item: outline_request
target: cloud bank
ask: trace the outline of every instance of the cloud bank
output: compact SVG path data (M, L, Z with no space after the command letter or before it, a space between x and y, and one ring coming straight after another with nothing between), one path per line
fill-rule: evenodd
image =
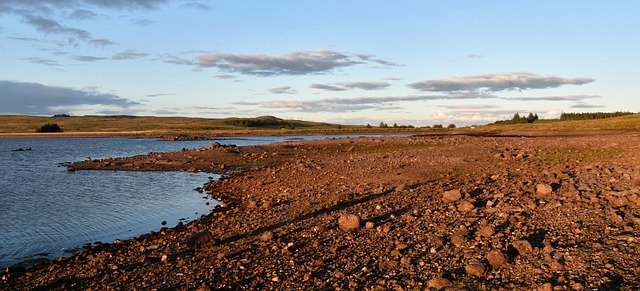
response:
M565 78L553 76L544 76L536 74L520 72L502 73L460 77L451 77L443 79L427 80L408 84L408 86L417 90L427 92L460 92L483 91L494 92L520 90L556 88L565 85L581 85L593 82L595 79L582 77L578 78Z
M70 88L44 85L37 83L32 83L9 81L0 81L0 101L3 105L0 110L0 113L7 114L22 114L45 115L57 113L60 111L53 108L93 105L112 106L120 108L128 108L139 104L139 103L111 94L106 94L93 91L82 90Z
M297 51L282 55L246 54L216 53L209 53L198 55L196 58L198 66L204 68L216 68L222 71L247 75L262 76L297 75L322 74L331 72L337 69L356 65L365 64L372 61L360 59L356 54L344 53L326 49L311 51Z
M319 84L315 83L310 85L310 88L328 91L343 91L351 89L359 89L372 91L373 90L381 90L386 88L390 86L390 84L385 82L365 81L359 82L346 82L330 84Z

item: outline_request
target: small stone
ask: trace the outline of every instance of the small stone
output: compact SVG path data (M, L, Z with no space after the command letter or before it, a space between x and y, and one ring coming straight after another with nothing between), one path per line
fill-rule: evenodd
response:
M407 190L407 188L406 184L402 184L398 185L395 189L396 192L403 192Z
M536 187L536 193L541 196L545 196L551 194L553 190L551 186L547 184L537 184Z
M341 215L338 221L339 228L344 231L347 232L359 228L361 224L361 220L359 216L351 214L344 214L346 215Z
M495 269L501 268L501 267L506 265L507 261L505 257L500 251L494 250L486 254L486 258L489 262L491 266Z
M166 262L168 260L168 256L165 254L163 254L161 258L161 259L162 262Z
M257 208L257 203L254 201L249 201L247 204L247 208L252 209Z
M553 291L554 289L552 284L550 283L545 283L544 285L538 286L537 291Z
M485 265L478 261L474 260L470 262L465 266L465 271L469 274L473 276L480 277L482 277L486 271L486 269Z
M453 285L452 282L444 278L440 277L436 277L431 279L427 282L428 287L436 289L441 289L445 288L450 287Z
M400 263L405 266L410 266L411 264L411 259L407 257L403 257L402 259L401 257Z
M455 235L451 237L451 243L455 245L456 247L460 247L460 248L464 246L466 242L464 238L462 236L458 235Z
M457 210L463 212L467 212L471 211L476 208L475 207L471 202L466 200L462 200L459 204Z
M274 277L270 280L274 282L279 282L280 281L279 277L275 276L277 277Z
M260 238L261 241L266 242L271 241L274 237L274 236L273 232L269 231L263 233Z
M367 230L368 229L373 229L375 226L373 222L366 222L365 226Z
M520 255L525 256L530 253L533 252L533 248L530 243L526 240L521 240L517 241L512 244L515 249L517 250Z
M476 234L486 238L488 238L495 234L495 229L493 226L489 225L484 225L486 226L482 226L477 232L478 233Z
M450 190L443 193L443 201L448 203L457 201L458 200L462 197L460 190Z

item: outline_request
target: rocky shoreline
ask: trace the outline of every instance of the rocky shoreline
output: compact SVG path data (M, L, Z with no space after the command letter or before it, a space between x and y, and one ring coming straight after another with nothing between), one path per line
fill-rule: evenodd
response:
M223 173L223 178L204 187L205 191L226 204L200 220L133 239L90 248L71 258L52 261L28 270L6 270L0 279L0 290L45 289L315 289L531 289L548 290L617 289L632 290L640 288L640 244L640 167L639 132L618 132L603 134L516 136L432 136L365 138L284 143L240 148L213 144L207 148L170 153L157 153L127 158L87 161L70 165L71 170L92 169L154 171L178 170Z

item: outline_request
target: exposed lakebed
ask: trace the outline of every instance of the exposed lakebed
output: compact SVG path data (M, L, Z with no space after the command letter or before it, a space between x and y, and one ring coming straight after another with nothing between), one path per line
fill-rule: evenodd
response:
M98 242L108 243L118 239L126 239L160 229L164 220L168 228L198 218L209 213L219 202L193 190L211 179L218 179L217 175L201 173L168 172L88 171L69 172L63 165L89 157L98 158L131 156L155 152L164 152L203 147L214 141L209 140L168 142L155 139L123 138L17 138L0 140L0 266L3 267L22 262L68 255L76 251L84 244ZM263 137L217 139L219 143L246 146L293 140L325 139L329 136ZM331 136L340 139L349 135Z

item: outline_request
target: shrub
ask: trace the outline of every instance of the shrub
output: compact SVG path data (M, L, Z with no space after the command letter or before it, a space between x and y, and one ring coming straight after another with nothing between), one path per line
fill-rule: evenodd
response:
M443 125L441 124L434 124L432 128L437 129L442 129L443 127Z
M55 123L47 123L36 130L37 132L42 133L59 132L63 132L62 128L59 125Z
M446 127L450 129L456 128L456 125L454 124L450 124Z
M53 117L59 118L72 117L68 114L57 114L53 115Z

